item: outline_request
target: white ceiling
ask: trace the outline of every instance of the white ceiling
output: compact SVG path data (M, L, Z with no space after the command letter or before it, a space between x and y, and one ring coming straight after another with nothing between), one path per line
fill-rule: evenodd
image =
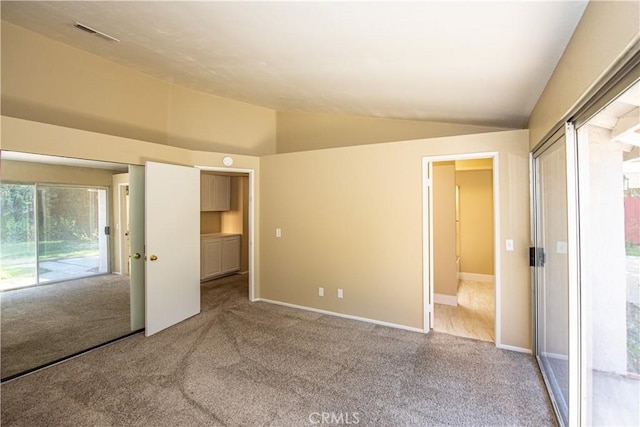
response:
M282 111L318 112L480 124L504 127L523 127L567 44L586 6L587 1L511 1L336 2L283 2L79 1L75 2L1 1L2 19L173 83ZM121 42L110 42L73 28L76 21L116 37Z

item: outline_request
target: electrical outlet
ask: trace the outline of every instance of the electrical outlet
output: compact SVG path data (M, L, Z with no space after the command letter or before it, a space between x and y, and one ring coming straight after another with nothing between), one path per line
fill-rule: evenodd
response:
M282 236L282 232L281 228L276 228L275 232L276 236L276 238L281 238Z
M343 298L343 291L342 289L338 289L337 292L338 299L339 298Z
M323 287L319 287L319 290L318 295L321 297L325 296L324 295L324 289Z

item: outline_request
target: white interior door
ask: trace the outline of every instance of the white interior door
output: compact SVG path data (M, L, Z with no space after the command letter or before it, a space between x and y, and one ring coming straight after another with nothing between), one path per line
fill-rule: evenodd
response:
M199 233L200 187L200 171L194 168L150 162L146 162L146 197L145 212L146 244L146 302L145 335L149 336L199 313L200 309L200 237Z

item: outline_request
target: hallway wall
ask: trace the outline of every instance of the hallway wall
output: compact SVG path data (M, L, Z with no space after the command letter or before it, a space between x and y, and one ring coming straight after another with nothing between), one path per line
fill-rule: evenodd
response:
M494 223L493 200L493 177L492 170L476 170L456 171L456 184L459 188L460 220L460 271L464 273L470 273L486 275L494 275Z

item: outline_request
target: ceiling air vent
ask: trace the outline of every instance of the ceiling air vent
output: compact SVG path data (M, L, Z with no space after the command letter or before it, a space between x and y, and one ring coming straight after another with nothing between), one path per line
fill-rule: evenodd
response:
M120 40L103 32L99 31L84 24L77 22L73 25L77 28L90 34L92 34L102 38L106 40L111 41L119 42Z

